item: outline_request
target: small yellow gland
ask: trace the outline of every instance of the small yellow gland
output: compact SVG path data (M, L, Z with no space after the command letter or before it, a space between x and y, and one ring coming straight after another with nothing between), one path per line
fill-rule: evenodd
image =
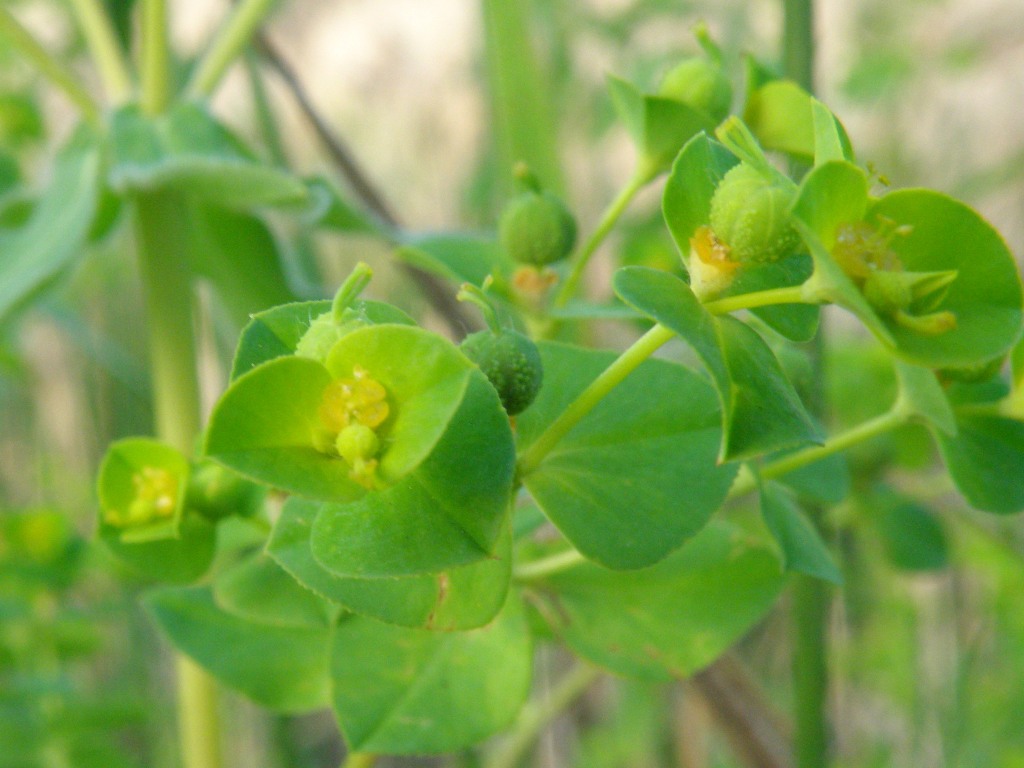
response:
M178 492L178 477L169 470L155 467L144 467L132 476L134 495L125 512L117 510L106 510L104 517L107 523L119 527L143 525L159 520L173 517L177 506Z
M330 433L337 434L351 424L360 424L374 429L386 420L390 412L386 389L363 369L356 365L352 377L335 380L324 390L318 416L322 425Z
M691 291L702 301L715 298L732 284L737 270L741 265L731 258L729 248L719 241L710 227L700 226L690 240L690 258L687 264L690 276Z

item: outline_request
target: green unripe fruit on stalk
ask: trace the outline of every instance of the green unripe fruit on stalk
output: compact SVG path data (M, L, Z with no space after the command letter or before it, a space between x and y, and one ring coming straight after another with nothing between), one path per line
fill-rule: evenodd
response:
M460 346L461 351L478 366L497 391L502 405L508 415L513 416L523 411L532 403L540 389L543 377L543 368L539 352L533 341L516 331L504 330L498 333L488 330L469 335Z
M659 87L657 95L677 101L706 113L717 122L723 120L729 113L732 101L732 86L717 64L704 57L692 57L684 60L666 73Z
M795 194L794 188L774 182L751 165L742 163L726 173L712 197L709 223L716 238L729 249L729 258L738 263L756 262L765 263L774 262L793 252L799 244L799 237L791 224L789 209Z
M562 200L551 192L530 190L519 195L509 202L502 214L499 224L499 238L502 246L515 262L541 267L558 261L567 257L575 244L576 234L575 220Z

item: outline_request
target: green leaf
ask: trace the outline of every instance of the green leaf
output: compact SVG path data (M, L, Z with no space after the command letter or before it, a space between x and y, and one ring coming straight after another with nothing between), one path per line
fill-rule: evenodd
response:
M806 254L796 254L772 263L760 264L748 264L736 272L733 283L715 298L726 298L775 288L801 286L812 275L813 262ZM754 308L750 311L772 329L788 339L800 343L810 341L816 335L819 323L820 309L816 304L781 304Z
M633 84L610 75L607 79L612 103L639 151L641 167L646 175L652 178L668 168L685 143L703 131L711 131L716 123L710 116L683 103L669 98L642 94Z
M793 81L772 79L749 93L743 119L765 149L785 152L800 162L819 165L830 160L853 160L852 146L844 127L831 112Z
M722 145L703 134L696 136L687 143L674 162L663 193L662 206L665 221L684 262L688 261L691 249L690 240L698 228L707 225L710 217L711 201L718 185L727 172L740 161Z
M200 105L180 102L167 113L156 118L147 118L135 107L125 107L115 113L111 122L113 161L108 177L112 188L122 193L162 190L175 191L227 207L244 208L264 205L303 204L308 200L308 190L301 181L289 173L258 162L242 149L241 143L220 125Z
M502 612L489 626L467 632L442 633L391 626L357 616L340 623L335 632L331 667L334 709L341 729L351 751L394 754L425 754L450 752L473 745L509 725L527 697L533 661L530 636L519 595L511 594Z
M799 496L824 505L835 505L842 501L850 494L851 488L850 470L844 454L834 454L825 458L789 472L777 481L796 492ZM785 452L771 458L781 458Z
M256 554L240 561L218 575L212 586L214 600L220 608L242 619L257 623L285 627L325 628L331 625L334 612L326 602L302 586L274 561L265 555Z
M353 367L359 365L386 388L391 414L378 431L384 445L378 473L385 483L393 483L412 470L431 452L461 400L474 367L454 346L437 335L415 327L389 324L359 328L338 341L327 362L331 372L317 361L293 356L280 357L262 364L236 379L224 394L211 415L205 446L206 454L247 477L307 497L343 503L364 495L367 489L350 478L347 462L320 452L314 446L314 436L320 427L318 412L324 390L334 379L353 376Z
M649 679L685 678L713 662L768 612L786 582L778 561L767 549L747 542L737 529L714 521L684 547L655 566L638 571L622 572L609 571L592 564L583 564L551 576L536 584L542 613L573 650L589 660L619 674Z
M718 392L723 424L723 439L719 456L720 461L739 460L802 443L820 440L820 436L774 355L756 332L733 318L715 318L703 308L686 284L671 274L641 267L629 267L618 270L613 279L615 291L624 301L676 333L693 348L706 367Z
M1019 337L1022 325L1022 291L1020 274L1012 255L998 232L968 206L938 192L920 189L892 191L873 204L866 213L868 223L884 218L912 228L908 236L895 238L891 244L908 272L926 272L957 271L957 278L948 286L948 293L935 310L952 312L956 318L956 328L936 335L926 335L906 328L888 318L884 320L894 340L897 354L908 361L929 367L963 367L985 362L1009 351Z
M931 571L946 568L949 563L949 546L943 526L930 511L915 501L891 492L877 495L870 500L876 511L872 517L883 540L890 561L898 568L908 571Z
M80 128L59 153L55 161L52 179L24 226L9 234L0 232L0 320L25 302L37 291L57 276L82 254L99 196L100 153L96 139L86 128Z
M268 544L268 553L301 584L321 596L350 610L388 623L437 630L464 630L482 626L493 618L504 603L510 578L511 542L507 534L503 536L497 550L498 556L475 564L440 573L397 578L347 578L336 575L322 567L313 556L309 542L313 523L321 505L293 497L285 503Z
M786 570L801 573L839 585L843 584L843 577L828 548L815 526L783 488L775 483L766 483L761 486L760 494L762 515L766 524L779 546L782 554L783 566Z
M270 360L294 354L296 347L314 319L331 310L332 302L328 300L289 303L254 314L248 324L243 328L232 366L231 377L232 381L260 364ZM351 307L362 313L373 324L392 323L414 325L414 321L402 311L386 303L367 300L355 300Z
M957 420L958 431L954 437L936 433L940 450L949 471L957 487L972 506L983 511L1005 514L1024 511L1024 422L1004 417L973 414L959 414Z
M543 512L585 556L613 568L639 568L657 562L701 529L723 500L735 475L736 466L719 466L715 460L721 438L715 393L697 375L679 365L649 359L617 386L557 444L540 465L522 479ZM616 358L614 354L587 350L555 343L539 344L545 371L545 383L535 403L516 419L520 451L525 450L580 392Z
M312 201L312 210L306 217L306 222L311 226L346 233L362 234L367 233L378 233L381 229L373 220L348 202L334 184L325 177L318 176L306 181Z
M321 708L329 702L330 631L326 628L288 627L249 621L220 609L215 602L210 587L191 587L160 590L149 594L145 600L146 606L160 628L179 650L192 658L222 682L264 706L282 712L300 712Z
M213 559L216 541L214 525L197 514L185 514L179 525L177 538L135 542L124 541L120 530L101 524L99 530L99 537L116 558L135 572L155 581L170 583L187 583L195 580L207 571Z
M731 402L722 453L722 460L735 460L808 443L821 443L824 439L771 350L754 330L732 317L719 317L717 321L718 333L730 380L729 398Z
M260 218L216 204L195 203L190 206L189 221L191 225L189 254L194 272L210 281L239 326L243 326L253 313L294 300L294 294L289 286L282 267L278 246L268 226Z
M832 161L848 161L853 162L854 158L848 139L838 120L833 114L823 103L812 97L811 101L814 135L814 164L818 165Z
M488 275L495 271L503 258L502 250L495 240L474 236L455 234L432 234L408 239L395 251L395 256L412 265L455 282L467 282L480 286Z
M494 554L508 515L515 461L515 454L508 420L495 391L483 375L474 368L458 411L447 422L447 428L428 455L397 483L381 491L371 492L348 504L323 504L313 525L310 542L313 554L319 564L338 576L379 577L434 573L484 560ZM409 429L426 428L428 421L420 427L410 423ZM386 451L381 461L382 468L389 457Z
M898 384L898 406L905 415L921 420L945 434L951 436L956 434L957 428L956 420L948 398L934 373L930 370L896 361L895 366Z

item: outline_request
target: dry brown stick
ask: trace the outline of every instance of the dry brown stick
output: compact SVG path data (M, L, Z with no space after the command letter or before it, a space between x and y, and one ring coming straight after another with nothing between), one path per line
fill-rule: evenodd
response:
M793 768L793 750L790 731L782 717L770 707L760 689L734 654L726 654L714 664L693 677L692 681L713 714L715 721L726 735L734 749L751 768Z
M327 123L315 107L295 72L277 49L263 34L255 37L256 50L282 80L323 145L338 171L346 180L355 194L374 215L390 229L401 229L401 224L397 216L356 160L346 143ZM415 266L400 262L399 267L420 289L433 308L444 320L453 336L458 337L479 327L466 313L449 288L437 277Z

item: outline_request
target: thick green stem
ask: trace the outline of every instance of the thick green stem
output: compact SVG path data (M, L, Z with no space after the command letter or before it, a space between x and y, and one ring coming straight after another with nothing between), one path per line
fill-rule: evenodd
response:
M200 404L193 324L191 283L187 257L187 217L184 200L170 193L157 192L135 198L135 211L138 254L146 304L156 429L156 435L188 456L192 455L200 426ZM219 740L219 723L216 687L207 674L184 657L178 657L179 729L183 764L188 768L220 768L222 764Z
M0 37L4 38L46 78L63 92L91 123L98 124L100 120L100 111L98 106L70 69L51 55L15 18L5 7L0 6Z
M506 738L485 763L483 768L515 768L546 727L588 689L601 674L600 670L582 662L564 676L541 702L531 702L524 707L519 717Z
M117 105L130 99L132 89L132 81L128 66L108 15L98 0L70 0L87 44L90 50L110 99Z
M577 292L579 283L590 259L638 192L650 179L649 174L639 171L633 175L604 212L597 226L588 239L575 255L569 274L556 295L552 305L557 308L564 307Z
M170 91L170 60L166 0L143 0L142 5L141 40L141 105L144 112L151 116L160 114L167 108Z
M783 61L785 74L809 92L814 92L814 15L813 0L783 0L784 15L783 34Z
M244 51L254 33L272 9L277 0L244 0L236 6L227 20L216 35L196 69L187 88L189 95L198 98L206 98L210 96L222 79L227 69Z
M539 437L521 457L519 463L520 477L524 476L536 468L566 434L630 373L646 360L659 348L675 335L671 331L658 323L639 339L594 380Z

